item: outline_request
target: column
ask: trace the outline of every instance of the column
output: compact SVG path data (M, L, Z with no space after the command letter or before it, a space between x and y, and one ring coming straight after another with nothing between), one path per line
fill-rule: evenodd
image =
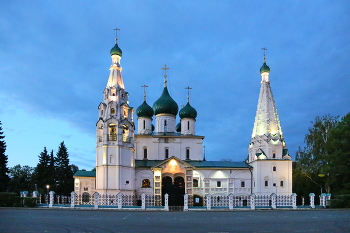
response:
M211 210L211 195L209 194L206 195L207 205L207 210Z
M142 201L142 205L141 209L143 210L147 209L144 207L146 207L145 202L145 195L146 197L145 193L142 193L141 197Z
M293 209L297 209L296 200L297 195L298 194L294 193L292 195L292 207Z
M233 195L231 192L229 195L229 209L232 210L233 210Z
M276 209L276 199L277 195L274 193L272 193L271 196L271 205L272 209Z
M49 208L52 208L54 203L54 196L55 192L54 191L50 191L49 193L50 197L49 195L50 200L49 204Z
M169 195L167 194L164 195L165 200L164 201L164 206L165 204L164 209L165 211L169 211L168 201Z
M75 193L73 190L71 193L71 208L74 209L75 205Z
M118 209L121 210L122 208L122 195L123 197L122 193L119 192L117 195L117 197Z
M96 192L93 194L94 200L94 209L98 209L98 202L99 194L100 193Z
M254 210L255 210L255 195L253 192L250 196L251 209Z
M314 209L315 207L314 201L315 195L314 193L310 193L309 195L310 199L310 207Z
M188 211L188 194L184 194L184 209L182 210L187 211Z

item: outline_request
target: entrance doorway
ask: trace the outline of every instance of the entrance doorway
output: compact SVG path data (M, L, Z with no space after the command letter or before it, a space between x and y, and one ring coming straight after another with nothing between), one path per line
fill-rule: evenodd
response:
M162 204L164 207L164 203L165 197L163 196L167 193L169 195L169 199L168 202L169 206L183 206L184 204L184 197L183 197L185 193L185 185L184 178L179 176L175 177L174 182L173 182L171 177L167 176L164 176L162 180Z

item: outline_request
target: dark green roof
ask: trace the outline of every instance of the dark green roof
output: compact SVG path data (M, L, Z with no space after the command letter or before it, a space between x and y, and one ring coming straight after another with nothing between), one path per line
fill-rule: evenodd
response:
M185 107L184 107L180 110L179 115L181 119L186 118L191 118L195 119L197 117L197 113L196 109L193 108L189 103L190 102L188 102Z
M153 110L146 102L145 100L143 103L143 104L138 107L136 111L136 115L139 117L145 117L152 118L153 114L154 116L154 112Z
M269 74L270 70L269 66L266 65L266 63L265 61L260 69L260 73L268 72Z
M81 170L77 171L74 175L74 176L83 177L96 177L96 171L88 171Z
M183 161L197 168L249 168L249 165L246 165L248 164L242 161L242 162L221 161L199 161L185 160ZM135 160L135 166L136 168L140 167L149 168L153 167L159 164L165 160Z
M122 51L119 47L117 43L116 43L114 47L110 50L110 54L111 56L114 55L119 55L121 58L122 54Z
M154 114L156 115L161 114L169 114L176 115L178 111L178 107L177 103L173 100L169 94L167 87L165 86L163 90L163 92L160 98L158 100L157 99L153 105Z

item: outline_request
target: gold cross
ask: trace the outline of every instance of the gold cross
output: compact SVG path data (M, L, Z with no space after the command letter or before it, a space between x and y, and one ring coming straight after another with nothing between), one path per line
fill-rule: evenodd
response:
M146 85L142 85L144 86L140 86L144 88L144 101L146 101L146 88L149 86Z
M189 103L190 97L190 89L193 89L191 88L189 86L184 88L188 90L187 102L188 101Z
M118 42L118 33L117 35L118 30L121 30L117 28L114 28L116 29L112 29L116 31L116 45Z
M266 50L268 50L264 47L260 49L264 50L263 51L264 55L264 62L266 62Z
M164 70L164 77L163 75L164 79L164 85L165 87L167 82L166 78L168 77L166 71L167 73L167 70L171 69L167 67L166 64L165 64L163 68L160 68Z

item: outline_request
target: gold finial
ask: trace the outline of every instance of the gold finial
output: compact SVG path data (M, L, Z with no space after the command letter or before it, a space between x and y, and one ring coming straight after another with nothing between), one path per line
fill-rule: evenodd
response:
M116 29L112 29L116 31L116 38L115 41L116 39L116 44L118 44L118 30L121 30L117 28L114 28Z
M167 67L166 64L165 64L163 68L160 68L164 70L164 76L163 74L164 80L164 87L166 87L167 80L165 79L168 77L167 74L167 70L171 69Z
M140 86L144 88L144 101L146 101L146 88L149 86L146 85L142 85L144 86Z
M188 90L187 102L189 103L190 101L190 89L193 89L191 88L188 86L189 87L184 88Z
M260 49L264 50L263 51L264 55L264 63L266 63L266 50L268 50L264 47Z

